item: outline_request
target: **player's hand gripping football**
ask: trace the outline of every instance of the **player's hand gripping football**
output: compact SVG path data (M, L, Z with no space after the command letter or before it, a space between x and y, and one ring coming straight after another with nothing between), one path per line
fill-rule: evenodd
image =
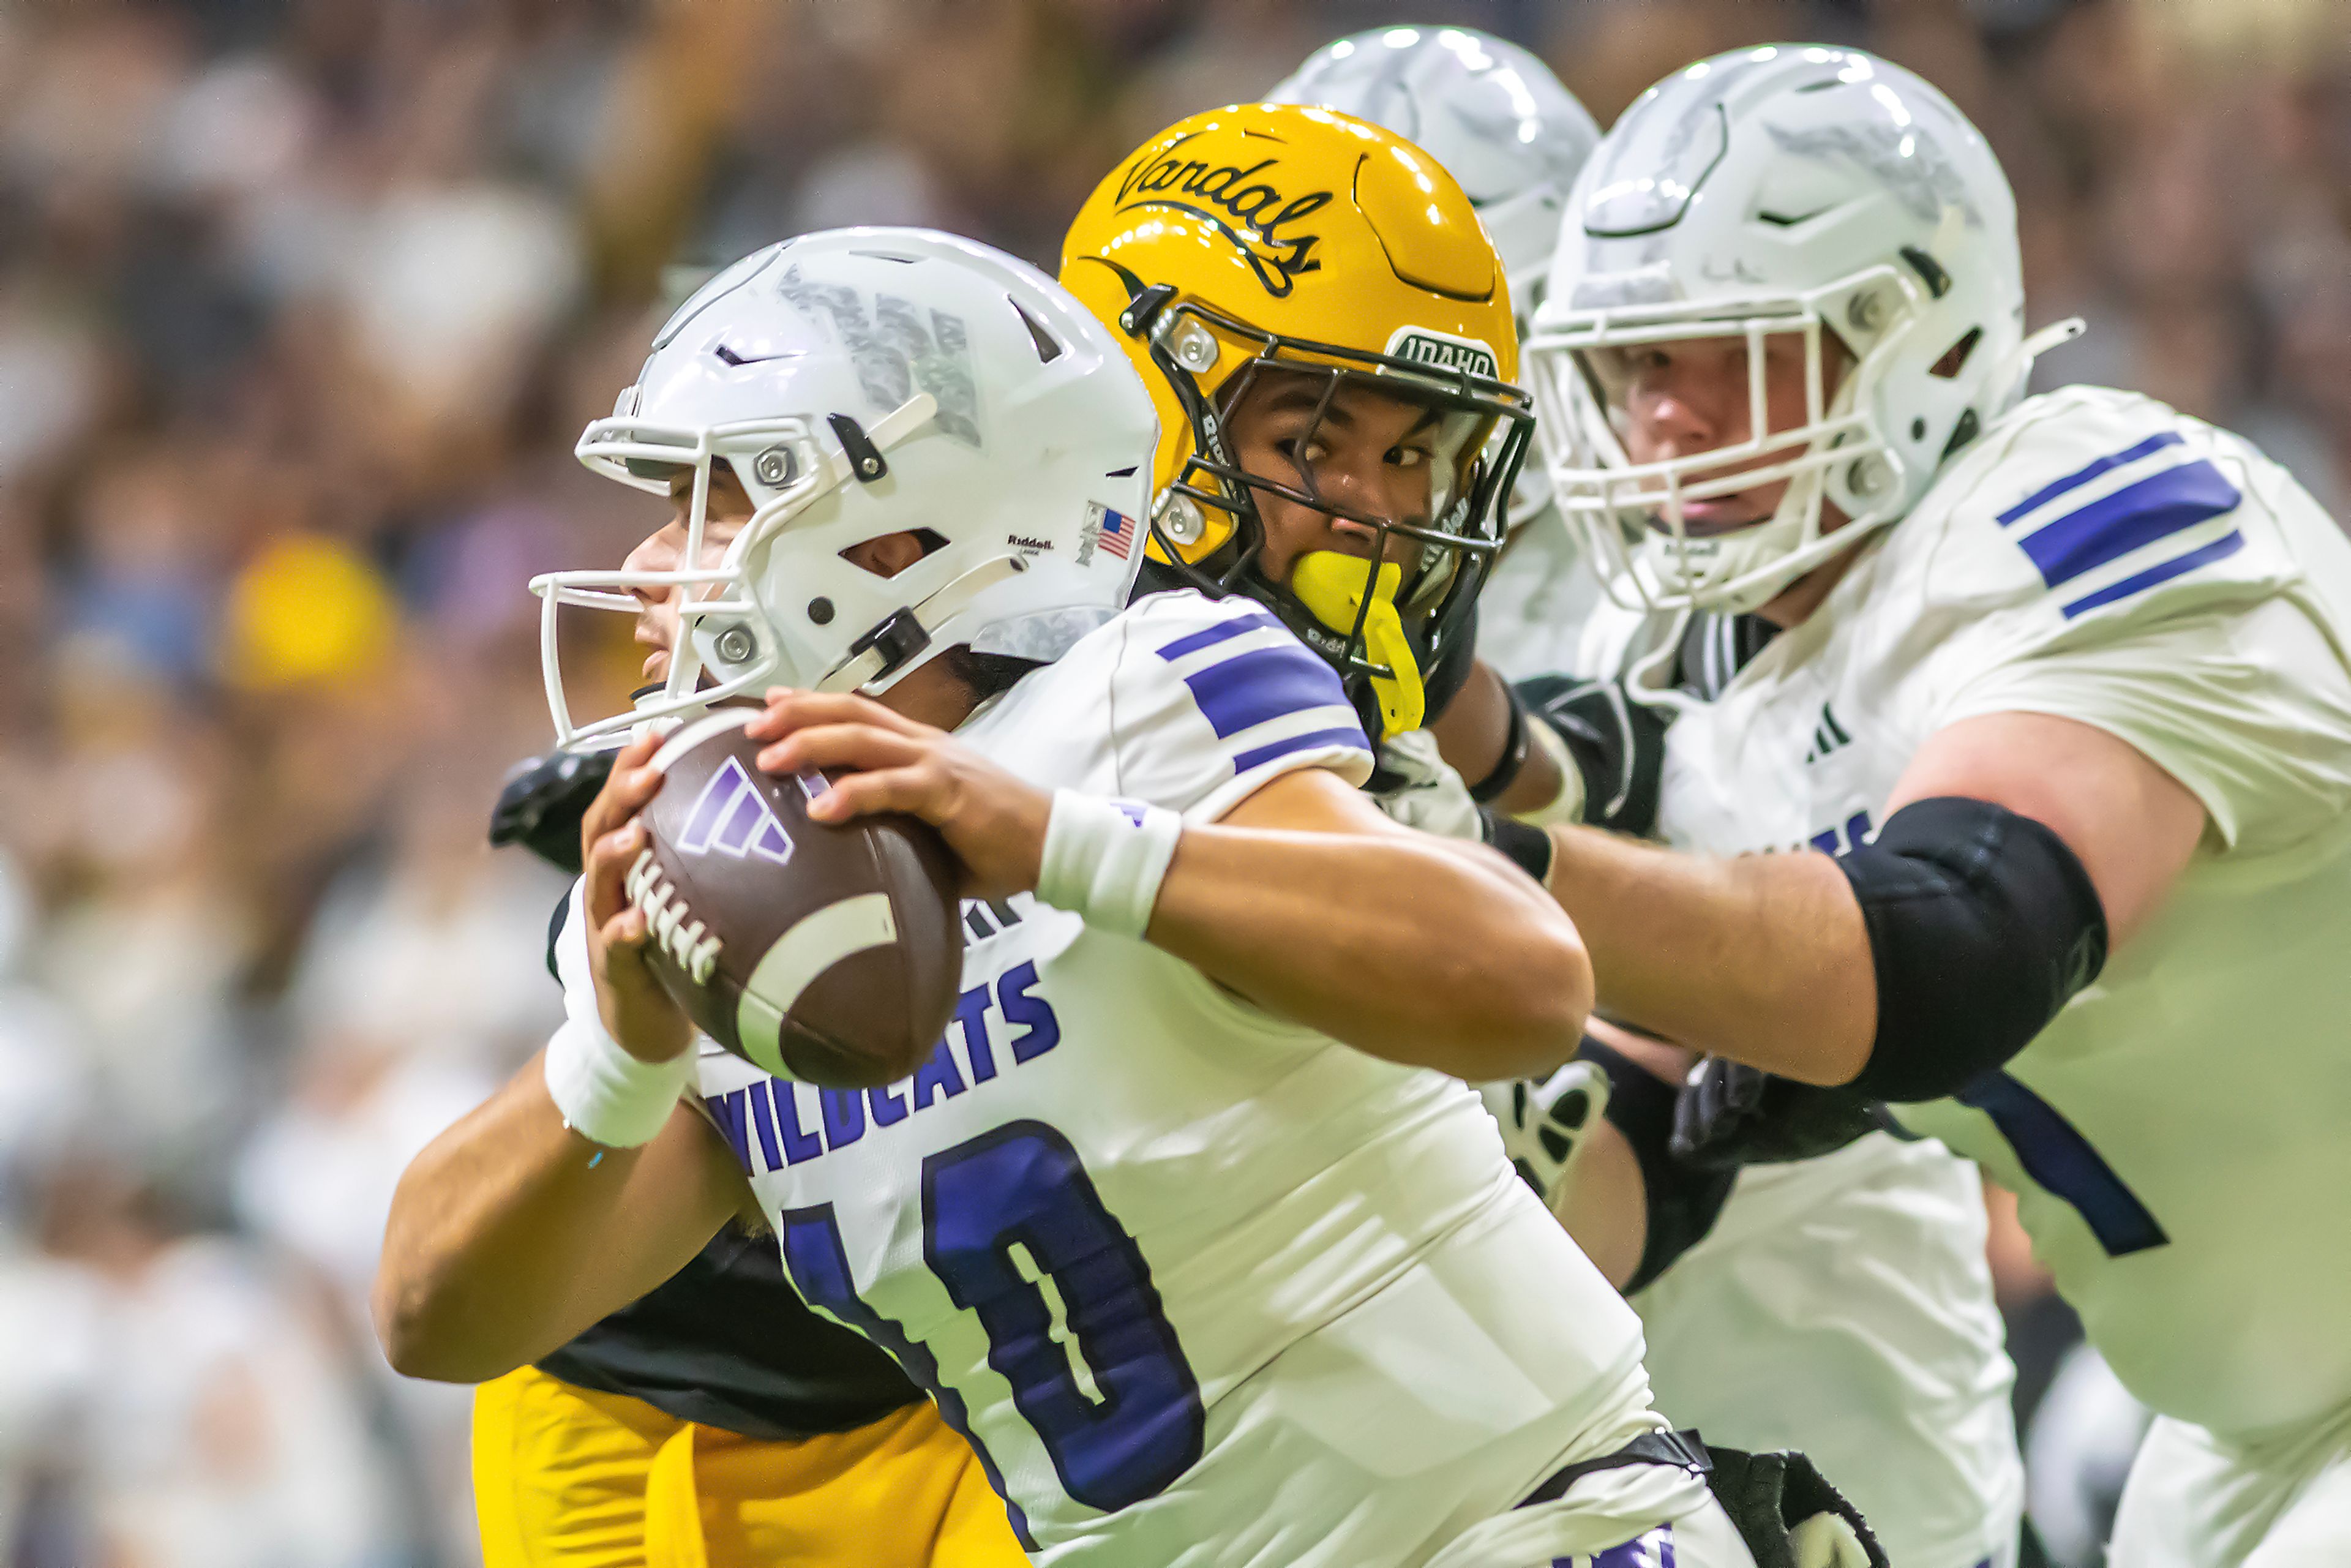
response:
M961 863L965 896L997 897L1034 889L1052 803L1050 796L955 741L949 734L901 715L864 697L778 688L768 693L766 710L747 726L746 735L765 744L757 759L764 770L784 775L812 768L841 775L808 809L811 819L834 824L881 812L904 812L935 827Z
M692 1034L689 1019L661 985L645 957L650 927L645 915L627 896L625 883L629 870L647 844L647 829L639 814L662 787L664 776L649 764L661 745L660 737L646 737L632 743L615 757L609 778L585 811L581 828L587 943L601 1021L611 1037L633 1055L647 1061L667 1061L687 1049Z

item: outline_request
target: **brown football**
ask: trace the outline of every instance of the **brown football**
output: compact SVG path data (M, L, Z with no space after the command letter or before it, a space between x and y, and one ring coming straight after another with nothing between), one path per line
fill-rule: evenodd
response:
M875 1087L906 1076L933 1051L953 1013L960 983L963 934L954 859L930 826L905 816L867 817L839 826L810 821L805 808L827 786L820 776L777 777L756 767L758 746L741 732L757 709L729 707L691 723L672 737L653 759L666 779L643 814L650 841L627 875L627 895L649 916L653 969L701 1030L761 1069L831 1087Z

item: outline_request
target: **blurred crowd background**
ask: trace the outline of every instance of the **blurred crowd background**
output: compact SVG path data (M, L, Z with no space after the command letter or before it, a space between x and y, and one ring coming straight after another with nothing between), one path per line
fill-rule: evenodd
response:
M465 1391L398 1383L380 1363L362 1304L392 1183L410 1154L541 1042L559 1006L539 958L556 875L482 843L502 771L546 742L529 574L618 561L656 504L584 473L569 448L631 377L674 269L714 264L796 231L863 221L937 225L1052 265L1061 225L1121 152L1181 113L1256 95L1327 37L1371 25L1462 22L1536 47L1604 123L1651 79L1715 49L1792 37L1862 43L1926 73L1984 126L2017 183L2034 325L2078 311L2094 329L2041 374L2139 388L2255 436L2337 510L2351 491L2351 52L2335 0L1432 0L1412 5L1260 0L21 0L0 10L0 1551L24 1568L329 1568L471 1561ZM2069 1332L2011 1233L1994 1245L2032 1401ZM590 644L617 699L634 661Z

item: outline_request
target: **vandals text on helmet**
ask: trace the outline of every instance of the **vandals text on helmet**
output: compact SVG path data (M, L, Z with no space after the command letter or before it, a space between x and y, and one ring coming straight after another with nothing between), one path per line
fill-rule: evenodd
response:
M1269 157L1249 164L1217 163L1184 156L1180 149L1200 133L1195 132L1137 160L1120 182L1117 210L1145 206L1171 208L1203 219L1237 245L1267 292L1278 298L1289 296L1299 275L1319 270L1322 263L1311 255L1320 235L1287 233L1288 227L1328 205L1335 197L1327 189L1288 197L1272 183L1280 160Z

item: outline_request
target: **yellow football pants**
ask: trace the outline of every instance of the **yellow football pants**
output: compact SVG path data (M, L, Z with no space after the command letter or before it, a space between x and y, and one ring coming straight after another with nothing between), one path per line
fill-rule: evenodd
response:
M486 1568L1025 1568L1026 1559L973 1452L925 1400L852 1432L771 1443L674 1419L636 1399L580 1389L527 1366L476 1390L472 1464Z

